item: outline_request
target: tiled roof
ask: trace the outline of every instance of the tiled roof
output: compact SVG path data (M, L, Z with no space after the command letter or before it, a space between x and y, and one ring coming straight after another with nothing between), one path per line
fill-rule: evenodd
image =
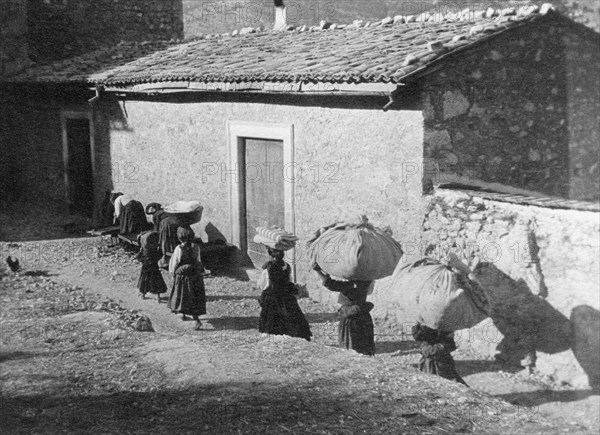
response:
M545 4L540 8L533 6L523 9L508 8L474 13L471 9L452 16L426 15L389 17L377 23L340 25L323 23L318 27L288 28L288 31L279 32L244 29L223 35L210 35L188 42L162 42L122 43L117 46L50 65L34 67L29 72L4 81L27 83L71 83L120 87L148 83L181 81L205 83L279 82L376 83L400 83L409 75L422 71L441 58L481 42L505 30L531 24L540 19L552 8Z

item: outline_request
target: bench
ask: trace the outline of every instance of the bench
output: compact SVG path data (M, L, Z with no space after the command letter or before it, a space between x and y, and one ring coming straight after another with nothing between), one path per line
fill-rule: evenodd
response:
M108 226L110 227L105 227L97 229L93 229L86 232L88 234L95 236L110 236L113 243L116 241L120 228L119 226Z
M137 240L138 233L134 233L132 234L118 234L118 239L126 244L126 245L135 250L139 249L139 244Z

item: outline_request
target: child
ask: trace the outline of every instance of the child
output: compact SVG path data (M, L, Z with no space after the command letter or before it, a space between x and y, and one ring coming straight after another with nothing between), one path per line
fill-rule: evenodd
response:
M139 290L139 295L142 299L146 299L146 293L155 294L158 304L161 300L161 294L166 292L167 288L164 280L158 266L158 261L161 256L159 245L159 238L157 232L147 232L139 235L138 240L141 249L137 257L142 263L142 266L137 286Z
M200 330L202 325L198 316L206 313L206 298L203 277L203 273L204 269L200 259L200 251L199 246L193 243L194 237L194 233L192 229L188 227L178 227L177 234L180 243L175 249L169 263L169 272L174 275L174 282L168 303L168 307L174 313L180 313L184 322L190 319L186 316L192 316L195 321L195 330Z
M284 251L276 249L267 248L272 260L264 264L263 269L267 271L269 279L269 286L262 292L259 302L261 309L259 324L259 332L276 335L287 335L304 339L310 341L312 335L309 324L299 306L295 296L297 292L296 286L290 280L291 267L283 261Z
M439 331L418 323L412 327L412 333L415 341L420 342L420 351L422 355L419 365L420 370L424 372L438 375L447 379L452 380L467 385L457 372L451 352L457 349L454 339L454 332Z

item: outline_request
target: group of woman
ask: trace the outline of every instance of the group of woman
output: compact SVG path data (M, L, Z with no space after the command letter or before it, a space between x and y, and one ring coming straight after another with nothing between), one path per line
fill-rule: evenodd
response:
M259 331L268 334L283 334L310 340L312 336L309 325L296 300L297 287L290 281L291 267L283 261L284 251L267 248L271 259L262 268L268 272L269 282L268 287L263 291L259 300L261 307ZM324 287L331 291L339 293L338 302L341 306L338 310L339 317L338 332L338 343L341 348L350 349L362 354L370 356L375 355L374 324L370 313L374 305L366 300L374 283L373 281L343 281L334 279L324 271L317 263L313 263L312 269L320 279ZM467 385L457 372L451 352L457 349L452 332L439 331L417 323L412 329L413 337L420 346L421 359L418 365L421 371L437 375Z
M167 305L172 312L181 315L182 320L195 320L195 330L200 330L202 326L199 316L206 314L206 296L203 276L204 270L200 257L200 247L194 243L195 237L193 230L188 226L179 226L171 220L158 203L151 203L144 209L141 203L128 196L119 193L110 198L114 205L115 219L119 219L121 234L141 233L138 239L141 248L138 257L142 266L137 286L143 299L147 293L154 294L160 304L162 294L168 290L159 267L167 267L174 279ZM261 333L292 336L310 341L312 336L310 326L297 301L298 288L291 280L291 266L284 261L284 251L267 247L270 260L262 266L268 275L268 285L259 298L261 309L258 328ZM332 278L317 263L313 263L312 269L320 279L324 287L338 294L339 309L338 342L340 347L371 356L375 355L374 326L370 312L375 306L366 300L374 281L343 281ZM451 353L456 347L452 333L434 330L423 325L415 325L412 332L415 340L420 344L421 359L419 366L421 370L466 384L456 371ZM152 230L148 231L147 213L152 215ZM167 256L168 252L173 252L169 261Z
M181 315L182 320L186 321L191 319L195 320L195 329L199 329L203 326L198 316L206 314L206 300L203 276L204 268L201 262L199 246L194 243L195 235L190 226L178 226L161 207L159 203L149 203L145 210L141 203L121 193L111 195L111 201L114 205L115 223L118 218L121 234L139 233L137 239L141 249L136 257L142 264L137 286L141 298L145 299L148 293L155 295L157 301L161 303L161 295L167 292L167 286L160 268L168 267L169 274L173 275L173 284L168 299L167 306L173 313ZM152 216L152 225L147 222L146 213ZM167 255L173 252L169 261Z
M262 268L268 272L269 286L263 291L259 301L261 306L259 328L260 332L271 334L282 334L309 340L312 336L309 325L297 302L295 295L298 291L295 285L290 280L291 268L283 259L285 253L281 250L267 248L271 259ZM353 350L366 355L375 355L375 350L373 321L370 312L374 305L366 300L369 289L373 283L368 281L341 281L333 279L315 263L312 268L318 275L327 289L339 293L338 302L342 305L338 311L340 318L338 330L338 342L340 347Z

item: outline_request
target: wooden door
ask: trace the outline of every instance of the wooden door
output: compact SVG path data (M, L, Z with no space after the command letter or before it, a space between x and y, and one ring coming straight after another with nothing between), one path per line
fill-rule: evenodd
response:
M278 140L252 139L247 138L244 142L243 180L245 184L244 194L245 198L245 212L242 227L242 233L246 240L247 252L255 267L260 268L269 258L265 247L253 241L258 226L270 227L274 225L285 229L284 177L283 156L283 141Z
M94 198L93 177L91 151L91 142L89 120L85 118L72 119L66 118L66 125L67 147L68 152L67 169L68 191L68 198L71 213L91 217L93 216Z

